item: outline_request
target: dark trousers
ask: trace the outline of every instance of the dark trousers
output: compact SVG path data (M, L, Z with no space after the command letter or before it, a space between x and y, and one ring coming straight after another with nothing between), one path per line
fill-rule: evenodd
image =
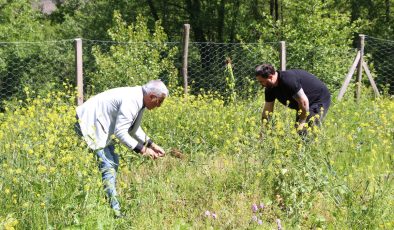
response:
M309 127L316 126L320 126L326 115L330 106L330 100L327 100L327 101L320 103L311 104L309 108L309 114L306 120L308 124ZM296 118L296 122L298 122L300 118L300 117L297 111Z

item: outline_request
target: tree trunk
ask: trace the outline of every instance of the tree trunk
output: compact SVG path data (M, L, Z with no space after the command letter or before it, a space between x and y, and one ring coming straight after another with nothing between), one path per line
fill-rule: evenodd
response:
M187 0L186 3L188 13L189 11L191 28L194 33L195 38L197 42L206 42L205 34L203 29L203 25L201 25L200 17L201 18L202 18L201 11L201 4L200 0Z
M360 4L358 0L352 0L351 3L351 20L352 22L356 20L360 17L360 9L359 4Z
M152 0L147 0L147 2L149 6L150 10L155 21L158 21L159 19L159 15L158 17L157 11L154 5Z
M275 21L277 21L279 18L279 5L278 0L270 0L270 14L274 20Z
M366 6L368 10L367 18L372 21L373 20L375 19L378 14L379 11L378 10L376 6L374 1L370 0L366 2Z
M280 15L281 21L283 24L283 17L284 13L283 12L283 1L281 1L280 6Z
M240 1L238 0L236 2L235 0L234 9L235 9L234 12L232 16L232 20L230 28L230 39L229 37L230 42L235 42L235 29L237 25L237 21L239 13Z
M257 20L257 21L262 19L262 17L259 10L259 5L258 0L253 0L251 4L251 8L252 14L254 19ZM237 1L235 9L236 9L236 12L240 11L238 10L239 6L239 1Z
M201 14L201 4L200 0L188 0L186 1L187 11L190 16L190 20L191 28L193 32L194 36L196 42L203 43L198 46L198 48L200 53L201 61L201 67L206 70L210 70L209 69L211 62L207 61L207 57L210 58L214 55L212 55L212 50L210 50L209 44L205 44L207 41L203 27L203 26L200 19L204 16L202 15Z
M225 0L221 0L220 3L218 10L218 21L217 25L218 37L218 42L224 42L223 33L224 29L225 11Z
M387 23L391 22L390 21L390 0L385 0L385 10L386 8L385 13L385 18Z

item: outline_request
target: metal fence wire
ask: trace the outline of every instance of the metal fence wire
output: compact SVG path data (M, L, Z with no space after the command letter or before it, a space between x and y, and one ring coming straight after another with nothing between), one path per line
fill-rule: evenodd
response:
M387 40L366 36L365 39L365 55L366 61L375 80L379 91L383 92L387 94L394 95L394 41Z
M238 97L244 98L252 95L256 90L256 86L254 74L254 67L258 64L265 62L271 63L278 66L279 60L279 43L250 43L246 44L236 43L199 43L193 42L189 44L188 67L188 78L190 87L192 93L197 94L205 92L217 93L227 99L235 100Z
M109 88L131 85L142 84L152 78L160 78L173 88L184 84L181 74L182 62L182 44L177 42L155 43L148 42L140 43L124 43L104 41L83 40L83 60L85 91L88 96ZM257 44L223 43L193 43L189 43L188 64L188 79L189 92L193 94L210 93L215 93L224 97L245 96L256 88L253 74L254 66L264 61L278 63L279 58L278 43Z
M181 51L180 42L164 42L160 43L150 42L121 42L88 40L83 40L83 66L85 94L88 97L104 90L117 87L137 85L143 84L152 79L161 79L172 88L179 85L179 70L181 67L180 59Z
M182 74L182 42L120 42L87 40L83 38L83 69L85 98L107 89L121 86L142 84L150 79L159 78L166 82L171 90L182 87L185 83ZM254 96L259 87L255 80L253 72L256 65L264 62L268 62L279 68L280 64L280 42L264 43L207 43L191 42L189 45L187 74L188 78L188 92L192 94L215 93L221 96L226 100L236 100ZM37 94L50 92L60 88L63 83L75 84L76 65L75 60L75 40L62 40L60 41L34 42L0 42L0 101L4 102L13 98L20 99L25 97L24 90L26 86ZM367 36L365 47L365 59L372 73L380 91L394 95L394 41L383 40ZM330 58L331 53L323 53L317 47L307 53L313 57L299 63L306 63L305 68L332 78L332 76L324 73L324 68L318 65L318 61L323 55ZM290 68L298 67L300 58L291 53L297 48L294 44L288 44L288 64ZM337 74L335 82L342 82L354 56L354 50L349 50L345 60L349 59L349 66L342 65L343 71Z
M25 98L24 88L29 86L29 90L34 93L46 93L59 88L59 83L73 83L75 74L74 53L73 40L63 40L59 41L33 42L0 42L0 102L13 98L20 99Z

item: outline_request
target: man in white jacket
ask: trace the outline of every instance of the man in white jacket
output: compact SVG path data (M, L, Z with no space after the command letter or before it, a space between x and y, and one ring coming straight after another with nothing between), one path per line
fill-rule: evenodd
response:
M146 107L149 111L160 106L169 93L167 88L163 82L159 80L153 80L142 86L116 88L108 90L90 98L76 109L78 122L76 124L76 130L84 139L88 145L95 153L99 162L99 168L101 173L105 191L106 191L111 207L115 212L115 217L121 217L120 205L116 197L116 174L119 163L119 156L114 152L115 148L112 142L112 138L115 137L122 143L132 150L145 156L149 156L154 159L165 155L165 151L151 140L145 133L140 126L143 113Z

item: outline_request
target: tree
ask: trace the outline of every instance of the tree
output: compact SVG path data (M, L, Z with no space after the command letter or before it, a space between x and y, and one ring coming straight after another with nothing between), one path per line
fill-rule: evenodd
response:
M342 13L332 8L333 1L328 0L323 2L319 0L308 0L295 3L292 1L283 1L284 15L282 24L280 24L282 39L288 43L288 68L303 68L315 74L329 85L331 89L336 89L342 83L343 77L346 73L356 52L351 52L352 39L357 26L357 22L351 23L350 18L348 13Z
M49 16L50 20L57 24L61 24L60 33L63 37L68 38L82 37L86 39L101 40L109 40L110 38L107 32L114 24L113 17L114 10L120 12L126 22L130 22L134 21L139 13L144 13L135 10L135 1L119 0L100 0L96 1L80 0L68 0L70 1L59 2L57 5L59 9Z
M174 57L177 51L177 47L172 47L166 43L167 37L162 28L159 21L156 24L154 31L151 33L148 28L146 19L142 16L138 16L136 22L128 24L123 20L119 11L114 11L114 26L108 30L108 36L115 42L101 44L99 43L93 47L93 52L96 62L96 69L92 72L87 74L87 79L99 92L109 88L131 85L140 85L145 83L152 78L159 78L166 82L170 87L177 86L177 70L174 65ZM103 44L111 45L109 47Z
M6 42L0 45L0 95L1 99L8 99L12 97L23 97L23 86L29 86L32 90L44 92L49 90L54 84L58 84L68 79L68 74L71 67L65 64L72 62L69 55L72 50L72 43L62 42L57 43L53 42L43 42L55 38L55 26L50 25L41 12L33 8L29 0L14 0L12 1L0 1L0 41ZM65 74L59 74L60 69ZM56 63L56 65L51 64Z

